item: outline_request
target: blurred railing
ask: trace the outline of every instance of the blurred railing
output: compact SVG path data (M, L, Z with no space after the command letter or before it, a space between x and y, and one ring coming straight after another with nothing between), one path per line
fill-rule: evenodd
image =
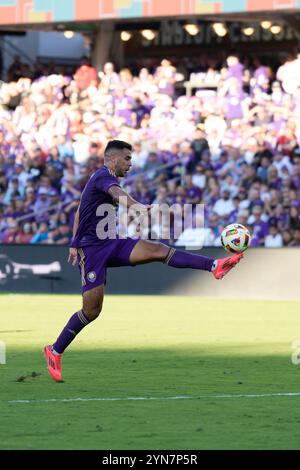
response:
M26 60L29 64L33 66L35 65L35 61L27 54L17 46L9 41L8 39L2 36L0 39L0 43L3 50L3 45L7 46L8 47L4 50L9 56L14 57L15 55L19 55L22 59L22 60L26 59Z

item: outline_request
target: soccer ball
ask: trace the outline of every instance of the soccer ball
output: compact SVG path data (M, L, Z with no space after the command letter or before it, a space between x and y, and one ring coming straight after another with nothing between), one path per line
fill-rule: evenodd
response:
M226 226L221 235L221 242L226 251L237 254L243 252L249 247L251 242L251 238L249 230L244 226L240 224L233 224Z

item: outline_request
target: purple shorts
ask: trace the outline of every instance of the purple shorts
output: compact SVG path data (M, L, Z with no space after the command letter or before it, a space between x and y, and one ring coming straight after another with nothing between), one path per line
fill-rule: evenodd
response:
M94 288L106 283L106 271L108 267L112 267L133 266L129 260L130 255L133 249L139 240L127 238L128 239L107 240L98 245L83 247L78 249L78 263L81 275L82 289L83 293Z

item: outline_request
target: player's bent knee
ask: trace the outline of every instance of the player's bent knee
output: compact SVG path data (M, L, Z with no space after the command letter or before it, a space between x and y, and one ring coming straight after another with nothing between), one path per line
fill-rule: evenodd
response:
M83 309L84 313L90 322L93 321L98 318L102 310L102 301L94 302L89 302L84 300L83 305Z
M103 298L103 287L101 286L98 288L96 288L88 291L83 294L83 309L84 313L90 322L96 320L94 319L98 318L102 310Z
M85 315L88 319L91 322L97 319L99 316L102 310L102 305L97 305L99 306L89 307L84 307L83 310Z
M154 259L158 261L162 261L163 262L166 258L169 252L169 247L165 245L161 244L157 244L154 252L153 253Z
M167 257L169 249L167 246L160 243L148 243L146 249L147 256L148 260L157 261L162 261Z

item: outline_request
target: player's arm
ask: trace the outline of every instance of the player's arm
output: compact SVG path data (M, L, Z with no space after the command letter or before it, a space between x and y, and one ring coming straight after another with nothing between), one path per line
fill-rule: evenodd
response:
M72 247L69 250L69 255L68 262L69 262L74 266L76 265L77 259L77 249ZM80 205L79 205L75 215L73 227L73 240L76 235L78 229L79 223L79 215Z
M140 203L133 198L125 191L117 185L114 185L109 188L108 192L116 204L120 204L124 207L130 208L135 205L135 209L142 211L147 211L152 208L151 207L150 205L144 205Z
M78 229L79 223L79 211L80 207L79 205L75 215L73 227L73 238L75 237Z

